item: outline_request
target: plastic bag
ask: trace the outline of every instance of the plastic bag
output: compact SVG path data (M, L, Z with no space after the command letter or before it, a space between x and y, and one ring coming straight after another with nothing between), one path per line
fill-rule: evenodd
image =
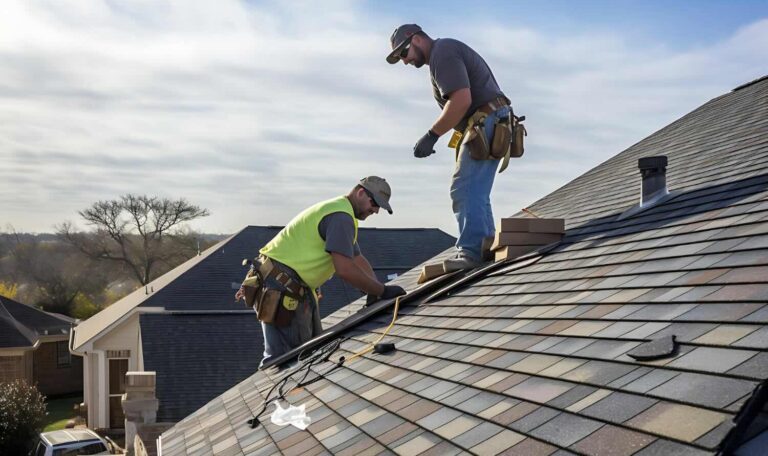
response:
M271 418L272 423L281 426L290 424L301 430L305 430L311 423L311 418L305 414L305 405L301 405L298 407L289 404L287 408L282 408L278 401L274 401L273 403L276 407L275 411L272 413Z

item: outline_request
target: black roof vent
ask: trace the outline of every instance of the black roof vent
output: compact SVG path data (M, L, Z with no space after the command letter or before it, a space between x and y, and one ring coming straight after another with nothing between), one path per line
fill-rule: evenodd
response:
M675 335L670 335L643 343L627 353L627 355L639 361L650 361L676 355L678 349Z
M668 194L666 183L666 169L668 161L666 156L653 156L638 159L638 167L642 175L640 207L645 207L653 204Z

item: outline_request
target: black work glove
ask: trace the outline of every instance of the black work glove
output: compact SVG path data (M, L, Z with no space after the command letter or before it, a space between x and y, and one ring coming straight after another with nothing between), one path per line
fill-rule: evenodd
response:
M414 156L418 158L424 158L436 152L433 149L436 142L440 137L430 129L423 137L419 139L414 147Z
M369 306L382 299L389 299L394 298L398 296L404 295L407 293L402 287L395 285L385 285L384 291L382 295L378 297L374 295L370 294L367 295L366 306Z
M406 290L404 290L401 286L395 285L385 285L384 291L380 298L381 299L390 299L407 294Z

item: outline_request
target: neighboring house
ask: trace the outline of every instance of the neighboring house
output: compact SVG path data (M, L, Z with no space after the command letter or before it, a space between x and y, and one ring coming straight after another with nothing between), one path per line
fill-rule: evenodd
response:
M529 206L539 216L566 218L566 238L539 251L488 266L462 279L451 280L425 302L424 298L400 307L399 318L385 340L396 343L396 352L386 355L366 354L297 391L285 388L287 404L304 407L312 422L306 430L270 423L271 404L253 430L246 421L278 394L272 387L286 375L273 367L253 375L162 434L157 445L164 456L197 452L209 454L376 454L389 451L399 454L495 454L702 455L733 451L745 455L765 454L768 443L766 403L768 371L768 78L759 79L716 98ZM671 195L638 212L640 189L639 158L668 155L667 180ZM330 361L315 365L309 378L328 372L342 355L348 357L379 337L392 318L390 310L350 330ZM676 336L676 349L656 360L640 361L628 355L654 340L673 348L671 336ZM328 327L361 309L360 300L324 319ZM397 282L414 290L416 271L404 274Z
M275 236L281 228L251 226L228 238L108 307L76 327L73 333L72 352L84 358L85 400L88 407L88 425L93 428L122 428L124 419L120 399L125 390L124 381L126 371L155 371L160 408L157 417L160 422L176 422L256 371L263 354L263 335L253 310L234 300L234 296L247 270L242 264L243 259L256 257L259 249ZM381 280L406 271L453 244L454 238L437 229L385 229L359 228L359 245ZM359 292L335 278L322 287L321 313L324 317L361 296Z
M83 380L82 359L71 356L68 346L70 329L75 320L65 316L46 312L4 297L0 295L0 383L20 379L36 385L39 391L45 396L54 396L83 392Z

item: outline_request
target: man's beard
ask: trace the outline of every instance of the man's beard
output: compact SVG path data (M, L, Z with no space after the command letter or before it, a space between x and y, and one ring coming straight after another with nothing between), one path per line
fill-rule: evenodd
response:
M415 45L413 50L416 57L414 58L412 63L414 67L419 68L421 68L426 62L426 57L424 53L417 47L416 48Z
M363 214L360 210L354 207L353 206L353 211L356 219L363 221L367 218L368 215L367 214Z

